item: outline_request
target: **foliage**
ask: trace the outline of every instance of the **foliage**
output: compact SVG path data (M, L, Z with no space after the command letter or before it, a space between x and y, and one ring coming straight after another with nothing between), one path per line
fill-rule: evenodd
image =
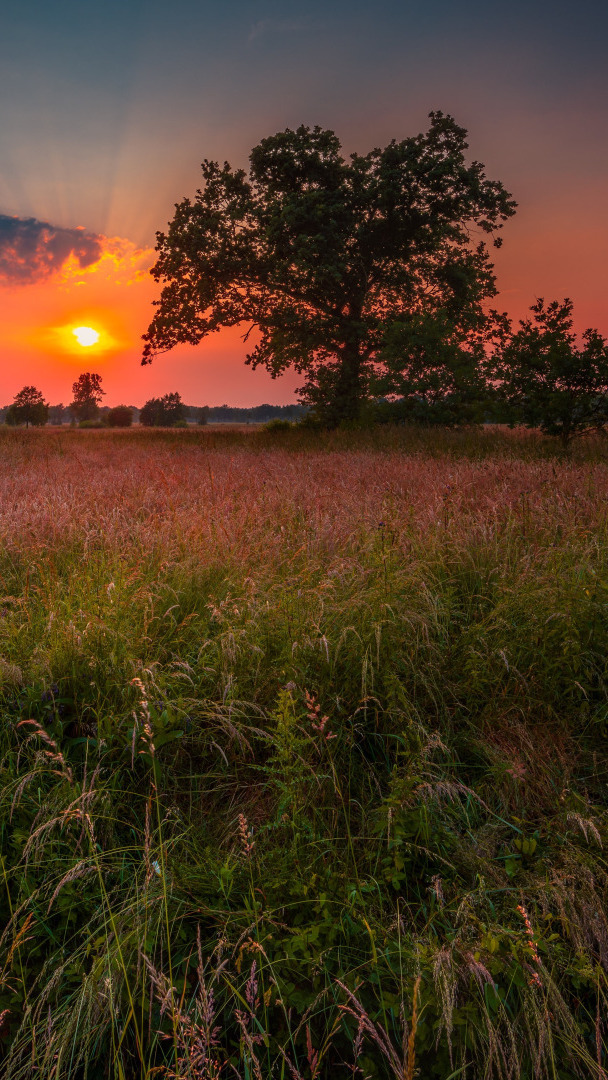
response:
M42 393L33 386L25 386L15 397L13 404L9 408L6 415L6 423L13 426L25 423L26 429L31 424L35 426L43 426L48 422L49 406L44 400Z
M248 408L224 405L211 407L206 406L198 410L199 415L204 415L208 423L265 423L274 419L285 419L295 421L301 419L308 411L301 405L295 404L279 406L265 403L261 405Z
M101 387L101 375L86 372L80 375L72 386L73 400L69 406L70 410L77 420L82 421L95 420L98 415L101 399L105 392Z
M0 573L3 585L0 637L0 840L2 860L0 975L2 1074L7 1080L97 1078L327 1078L345 1072L386 1080L466 1076L528 1080L601 1076L606 1065L608 964L607 793L608 463L604 441L591 438L561 462L546 439L527 433L387 429L351 432L221 432L192 427L187 431L65 432L0 431ZM32 499L11 498L15 474Z
M63 424L69 415L68 410L64 407L63 403L57 403L59 404L49 406L49 414L48 421L50 424L59 426Z
M384 373L377 381L377 387L391 397L373 411L377 419L386 422L394 421L452 426L483 421L491 398L486 377L487 355L503 339L506 328L504 318L495 312L483 313L476 307L465 312L465 317L455 320L446 310L414 312L406 319L394 323L388 330L382 355Z
M121 427L119 428L131 427L133 420L133 413L132 409L124 405L120 405L110 409L106 417L109 427Z
M163 398L151 398L145 403L140 412L139 423L147 427L166 427L175 426L186 419L186 408L178 392L164 394Z
M582 345L577 347L572 318L573 303L568 299L547 303L541 298L531 308L534 318L520 321L520 329L510 335L497 355L493 375L499 382L503 398L512 410L512 422L520 422L559 438L563 446L567 447L573 438L603 429L608 421L608 344L597 330L587 329L582 336Z
M492 268L484 241L471 242L472 231L494 237L516 206L500 182L487 180L480 162L465 163L466 133L451 117L434 111L428 132L344 160L336 134L317 127L288 130L263 140L251 153L249 174L207 160L203 164L204 189L178 204L167 234L158 234L155 280L167 282L145 339L143 362L181 342L196 343L221 327L248 323L245 341L256 327L255 343L246 360L253 366L264 365L274 376L291 367L306 377L303 396L328 425L358 419L391 325L422 314L448 317L455 325L483 321L482 302L495 293Z

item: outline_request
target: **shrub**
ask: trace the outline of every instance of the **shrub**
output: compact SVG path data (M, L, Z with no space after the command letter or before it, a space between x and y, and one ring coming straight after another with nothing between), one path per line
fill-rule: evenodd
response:
M292 430L296 425L291 421L279 418L275 418L263 425L263 430L269 432L280 432Z
M110 409L106 417L109 427L116 427L125 428L131 426L133 421L133 412L128 406L120 405Z

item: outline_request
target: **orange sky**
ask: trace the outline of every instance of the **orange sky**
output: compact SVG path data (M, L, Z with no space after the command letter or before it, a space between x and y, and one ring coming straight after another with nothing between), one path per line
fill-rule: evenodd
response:
M0 42L0 95L4 106L0 137L0 406L9 403L24 384L35 384L52 403L70 402L72 382L87 369L101 374L108 404L141 404L151 396L177 390L189 405L289 403L301 379L291 374L277 380L243 365L245 348L237 330L223 332L195 347L179 347L143 369L140 365L141 336L147 328L159 288L148 275L156 229L164 230L177 201L196 192L203 156L244 168L251 148L263 138L287 127L318 124L337 132L346 153L367 151L426 129L430 109L449 111L469 132L470 158L484 161L488 177L499 179L519 203L516 217L504 226L504 247L494 254L499 292L495 305L520 319L539 295L549 300L572 297L577 330L591 326L608 336L608 217L605 210L608 173L608 69L605 56L608 10L605 0L510 0L507 6L480 0L426 0L425 4L387 0L308 0L304 10L298 0L232 0L229 5L195 0L106 0L97 6L77 0L12 0L5 4ZM79 347L70 329L89 324L100 332L98 345Z
M219 404L248 405L265 401L280 404L295 400L294 391L302 379L292 373L273 381L263 370L254 372L243 363L245 348L239 329L225 330L195 347L183 346L155 359L151 366L140 367L141 337L147 326L159 288L148 273L155 252L119 238L101 238L101 258L83 269L72 254L59 270L31 283L0 287L0 323L2 327L2 364L0 370L0 404L9 403L23 384L34 383L52 403L71 401L71 385L83 370L101 374L108 404L141 404L150 397L176 389L189 404ZM555 228L556 214L568 212L568 207L546 206L544 216L527 212L525 205L505 228L505 244L495 257L499 289L498 306L516 318L523 317L537 294L548 298L572 296L579 331L590 324L608 332L605 298L605 253L608 247L608 229L595 219L593 208L579 205L576 225L564 231ZM83 325L99 332L99 342L86 348L78 343L72 329Z
M152 315L152 302L160 290L147 271L154 260L153 249L141 249L121 238L102 238L102 258L83 269L71 255L60 270L31 283L4 285L0 290L0 323L2 327L2 364L0 370L0 404L9 402L25 383L36 385L51 403L70 402L72 384L83 370L101 374L106 395L103 403L140 405L149 398L176 388L189 404L222 404L247 405L260 399L279 404L294 400L294 389L301 380L293 375L274 381L261 374L265 389L260 395L260 374L253 372L242 363L245 350L238 329L225 331L197 348L184 347L157 358L152 366L140 367L141 337ZM99 332L99 342L90 346L80 346L72 330L83 325Z

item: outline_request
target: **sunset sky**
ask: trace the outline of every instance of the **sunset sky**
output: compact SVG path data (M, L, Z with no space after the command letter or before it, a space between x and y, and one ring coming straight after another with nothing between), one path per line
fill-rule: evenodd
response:
M177 390L189 404L289 403L300 380L291 374L275 381L242 365L245 348L236 330L157 358L151 367L140 367L141 343L159 288L149 276L156 230L164 230L177 202L200 186L200 162L207 157L246 167L249 150L264 137L284 128L318 124L337 131L346 153L368 150L426 129L429 110L443 109L469 130L470 157L484 162L488 176L502 181L519 203L518 215L504 227L504 246L495 256L501 307L520 318L536 297L573 298L578 329L595 326L608 336L608 92L608 4L603 0L511 0L507 5L485 0L308 0L307 4L267 0L3 0L0 54L0 403L7 404L24 384L35 384L52 403L71 401L71 383L84 370L99 372L107 392L106 404L142 404L148 397ZM96 345L80 346L72 329L90 325L101 335Z

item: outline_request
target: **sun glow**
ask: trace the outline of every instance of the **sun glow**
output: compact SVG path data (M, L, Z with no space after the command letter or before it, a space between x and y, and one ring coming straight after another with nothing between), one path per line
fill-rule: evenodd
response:
M76 338L79 344L84 347L88 347L96 344L99 340L100 336L98 331L90 327L80 326L72 329L72 333Z

